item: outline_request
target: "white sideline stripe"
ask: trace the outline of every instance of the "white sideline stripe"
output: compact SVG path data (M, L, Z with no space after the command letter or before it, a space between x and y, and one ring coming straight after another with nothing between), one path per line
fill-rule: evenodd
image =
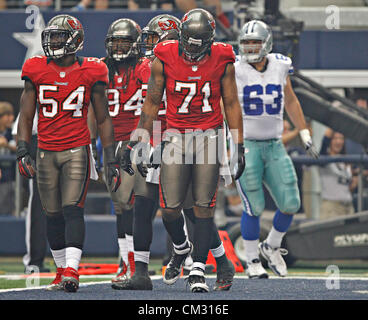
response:
M358 291L353 291L354 293L367 294L368 294L368 290L356 290Z

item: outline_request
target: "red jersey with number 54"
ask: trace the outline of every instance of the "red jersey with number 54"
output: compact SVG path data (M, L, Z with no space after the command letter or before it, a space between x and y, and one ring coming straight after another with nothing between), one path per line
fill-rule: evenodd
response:
M108 81L108 71L106 65L97 58L78 57L76 62L72 65L68 67L59 67L54 61L43 56L36 56L27 60L24 64L22 70L22 80L30 79L35 86L37 93L37 101L39 104L38 137L39 148L52 151L61 151L90 144L90 135L87 124L87 117L88 107L90 103L91 89L97 83L101 82L107 85Z
M190 63L185 61L183 57L179 55L179 45L177 40L171 40L159 43L154 50L155 56L163 63L166 82L167 110L167 127L178 129L181 133L188 129L198 129L205 130L221 126L223 122L223 118L220 105L221 95L221 79L224 74L227 64L235 62L235 55L231 45L222 43L213 43L210 54L197 63Z
M114 76L114 81L110 81L107 91L107 95L109 102L109 112L113 122L115 141L125 141L130 140L130 136L137 126L140 118L142 103L142 86L144 78L149 77L150 71L149 65L143 61L139 61L134 68L131 65L127 70L121 69ZM102 60L107 63L105 59Z

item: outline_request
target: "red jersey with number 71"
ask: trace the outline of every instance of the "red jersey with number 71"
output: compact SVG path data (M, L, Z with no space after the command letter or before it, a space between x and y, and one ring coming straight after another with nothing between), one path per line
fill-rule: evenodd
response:
M97 58L78 57L76 61L73 65L66 67L59 67L54 61L43 56L36 56L27 60L24 64L22 70L22 80L31 80L36 89L39 106L38 135L38 145L40 149L55 151L61 151L90 144L90 135L87 123L87 113L90 102L91 90L94 85L100 82L104 84L108 84L108 70L105 64Z
M231 45L222 43L212 43L210 54L197 63L188 63L183 57L179 55L179 44L177 40L172 40L159 43L154 50L155 55L163 64L163 68L166 81L167 111L166 115L168 128L174 128L184 133L186 129L197 129L206 130L222 126L223 118L220 105L221 95L221 79L225 72L227 64L235 62L235 55Z

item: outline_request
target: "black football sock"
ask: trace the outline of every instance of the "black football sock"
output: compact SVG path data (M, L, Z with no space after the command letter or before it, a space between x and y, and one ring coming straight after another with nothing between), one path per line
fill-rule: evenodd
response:
M59 213L47 214L46 217L47 233L47 237L51 250L60 250L65 248L66 247L65 242L65 221L62 212L57 212Z
M133 240L134 238L134 251L149 251L152 240L152 229L153 227L152 214L155 204L151 199L140 196L135 196L134 213L134 217L133 221L134 229L133 227L134 233Z
M213 217L207 218L202 218L196 217L196 221L194 227L194 248L192 256L194 262L198 262L206 264L207 259L209 250L211 245L213 233L212 231L214 222Z
M123 215L121 214L117 214L116 216L116 220L117 234L118 238L125 238L125 225L123 219Z
M179 246L185 243L187 239L185 234L184 227L184 218L182 214L181 214L177 217L173 219L171 218L167 219L165 214L163 214L163 223L174 244L175 245Z
M126 210L124 209L122 213L123 218L122 218L124 222L125 234L132 235L133 235L133 221L134 213L133 209Z
M66 247L74 247L82 250L83 248L85 233L84 209L77 206L67 206L63 208L63 213L65 221L65 241Z

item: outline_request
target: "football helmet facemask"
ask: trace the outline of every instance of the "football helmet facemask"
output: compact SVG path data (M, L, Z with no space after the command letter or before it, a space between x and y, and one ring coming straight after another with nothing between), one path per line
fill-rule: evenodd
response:
M116 61L121 61L130 58L138 57L139 54L138 45L137 43L141 33L141 29L139 25L134 21L130 19L124 18L115 21L110 25L105 41L105 46L108 57Z
M256 63L261 61L267 54L271 52L272 48L273 41L272 34L271 30L269 26L263 22L258 20L253 20L246 23L241 29L238 40L239 44L239 52L243 60L244 60L248 63Z
M82 25L79 20L69 15L58 15L51 19L48 23L46 27L42 32L41 37L42 46L46 57L53 59L58 59L63 57L67 55L74 54L79 50L83 49L84 35L84 31Z
M212 15L207 11L203 9L194 9L186 13L182 19L180 36L179 41L180 49L183 53L186 60L190 62L197 62L204 58L206 54L210 54L211 47L215 37L215 21Z
M179 19L171 15L166 14L162 14L157 16L150 20L146 27L142 31L140 42L140 48L141 54L147 57L151 57L154 55L153 50L157 43L167 40L179 40L180 25L181 23Z

